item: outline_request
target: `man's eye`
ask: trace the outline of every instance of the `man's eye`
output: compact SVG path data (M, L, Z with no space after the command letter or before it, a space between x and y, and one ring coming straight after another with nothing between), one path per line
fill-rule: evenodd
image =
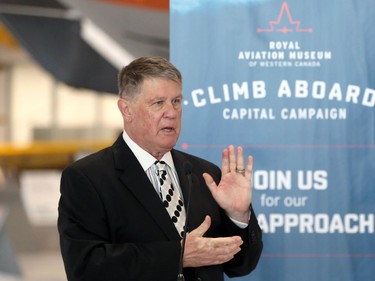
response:
M178 99L174 99L173 102L173 104L177 105L181 103L181 99L179 97Z
M153 105L162 105L163 103L163 101L157 101L153 103L155 104Z

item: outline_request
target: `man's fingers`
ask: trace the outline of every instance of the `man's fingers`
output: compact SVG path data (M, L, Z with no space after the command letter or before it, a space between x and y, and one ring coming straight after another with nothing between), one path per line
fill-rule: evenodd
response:
M210 189L211 193L214 193L217 186L214 180L211 175L207 174L209 173L205 173L204 172L203 177L208 188Z
M253 169L253 158L252 156L248 156L246 169L245 173L245 177L246 176L249 178L251 178Z
M222 151L222 173L225 174L230 172L229 159L229 152L227 148Z
M237 147L237 160L236 169L243 170L244 168L244 164L243 151L242 147L238 146L240 147Z
M247 168L246 166L245 168L245 162L243 152L243 148L239 145L236 150L233 145L230 145L222 151L222 173L224 174L232 172L239 172L244 174L244 173ZM249 159L248 158L248 162L247 165L249 163Z
M200 226L199 226L188 234L191 235L200 237L204 237L203 236L208 229L210 228L211 224L211 220L210 216L206 216L204 220Z
M241 251L242 240L238 240L229 244L221 245L219 245L212 250L211 253L213 256L215 261L212 263L217 264L221 264L230 260L234 257L234 255Z
M242 239L238 236L232 236L234 237L229 237L217 238L210 240L210 246L211 250L215 252L217 254L228 254L233 253L231 254L238 252L240 249L240 247L243 243Z
M201 237L197 238L193 241L188 241L191 242L184 255L184 267L195 267L211 265L220 264L224 263L232 259L234 255L241 251L241 246L243 243L242 239L238 236L234 236L232 237L211 238Z
M237 163L236 159L235 150L233 145L229 145L228 147L229 155L229 164L230 172L234 172L236 168Z

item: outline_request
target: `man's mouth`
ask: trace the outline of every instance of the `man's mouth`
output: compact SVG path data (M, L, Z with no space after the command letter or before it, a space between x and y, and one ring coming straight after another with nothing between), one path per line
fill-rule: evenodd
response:
M164 127L163 126L162 131L167 132L171 132L175 131L174 127Z

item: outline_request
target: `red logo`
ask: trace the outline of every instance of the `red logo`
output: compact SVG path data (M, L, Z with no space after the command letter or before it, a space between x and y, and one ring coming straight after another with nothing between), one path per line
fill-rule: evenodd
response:
M269 22L269 29L265 29L259 28L257 30L258 33L265 32L279 32L283 33L296 32L313 32L313 29L311 28L304 29L300 27L300 21L293 20L287 3L283 2L282 6L279 13L277 20ZM283 17L285 20L285 16L287 21L283 20L282 22ZM289 24L285 24L288 20Z

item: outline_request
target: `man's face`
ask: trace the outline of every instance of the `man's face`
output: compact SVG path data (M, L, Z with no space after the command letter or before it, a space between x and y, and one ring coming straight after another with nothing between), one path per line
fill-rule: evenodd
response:
M138 145L158 159L160 159L163 155L174 147L179 137L181 124L182 103L182 95L180 85L172 81L164 79L148 79L143 82L140 95L132 101L120 99L118 104L124 119L125 129L128 134Z

